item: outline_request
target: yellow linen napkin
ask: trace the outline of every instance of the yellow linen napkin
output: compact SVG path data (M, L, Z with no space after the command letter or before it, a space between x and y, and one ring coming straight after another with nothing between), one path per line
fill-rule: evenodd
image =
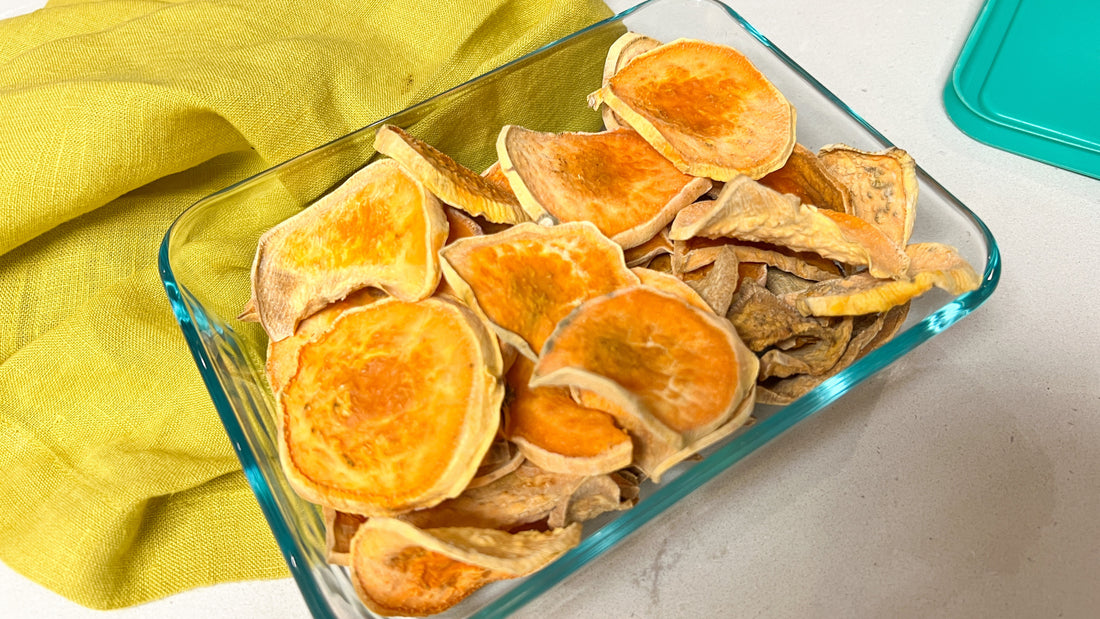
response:
M242 473L172 315L155 269L156 248L172 219L191 203L214 190L376 120L610 14L598 0L470 0L466 2L361 0L175 0L66 0L31 14L0 22L0 471L0 559L22 574L81 604L96 608L118 608L219 581L284 576L285 566Z

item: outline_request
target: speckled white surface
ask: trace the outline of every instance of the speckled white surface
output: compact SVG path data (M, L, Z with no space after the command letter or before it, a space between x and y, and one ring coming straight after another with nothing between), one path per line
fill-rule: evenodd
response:
M1100 182L984 146L960 133L944 114L940 93L982 0L890 1L741 0L730 5L895 143L907 149L929 173L986 221L1000 244L1005 263L999 287L984 307L701 489L524 610L519 616L690 617L1096 617L1100 611L1100 331L1092 303L1100 297L1096 261L1100 253ZM193 591L147 605L109 613L86 610L32 584L0 564L0 617L52 617L64 619L305 618L308 613L292 581L226 584ZM633 5L633 0L611 0L614 9ZM42 3L14 0L29 11Z

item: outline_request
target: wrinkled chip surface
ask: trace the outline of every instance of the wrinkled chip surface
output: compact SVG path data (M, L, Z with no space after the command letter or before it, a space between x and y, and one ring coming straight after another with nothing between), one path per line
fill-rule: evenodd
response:
M334 191L301 212L273 227L260 238L251 272L254 309L270 339L280 340L292 335L299 320L361 288L374 285L403 300L414 301L431 295L440 279L437 253L447 237L447 224L440 202L393 161L383 160L364 167Z
M430 298L413 304L390 299L343 312L326 332L301 347L297 371L279 394L280 448L284 469L298 493L314 502L365 515L390 515L432 505L460 493L475 473L498 428L502 395L500 355L489 331L472 312L452 302Z
M497 335L533 360L559 320L585 300L637 282L637 277L626 267L621 248L601 234L592 223L576 222L547 227L531 223L521 224L494 235L461 239L440 252L446 279L469 305L480 309L497 330Z
M676 241L701 236L713 238L726 237L775 244L797 251L811 252L851 265L866 266L878 277L905 277L908 266L908 258L903 250L872 225L854 216L801 204L797 198L771 190L744 175L726 183L717 200L690 205L679 212L670 229L670 238Z
M590 104L604 103L682 171L697 176L726 181L740 174L758 178L782 166L795 144L795 110L777 88L739 52L728 47L698 40L680 39L661 46L634 58L609 79L607 85L591 97Z
M872 223L898 245L903 246L908 243L914 226L919 186L917 179L915 161L905 151L894 147L878 152L868 152L842 145L830 145L822 148L819 152L820 160L831 175L849 188L851 196L851 208L850 213Z
M547 471L580 475L596 475L612 472L630 465L632 453L632 444L626 432L616 426L612 417L606 412L583 407L571 398L568 389L557 387L530 387L529 383L534 364L526 358L518 358L507 374L510 397L505 407L504 435L515 442L528 459Z
M496 145L502 168L523 207L533 220L558 222L591 221L604 234L625 248L633 247L650 239L668 224L679 210L710 189L710 181L682 173L655 150L634 130L626 129L597 133L544 133L509 125L502 130Z
M796 144L789 157L783 166L759 179L760 183L780 193L796 195L803 203L827 209L853 214L852 201L848 187L832 175L818 156L800 144Z

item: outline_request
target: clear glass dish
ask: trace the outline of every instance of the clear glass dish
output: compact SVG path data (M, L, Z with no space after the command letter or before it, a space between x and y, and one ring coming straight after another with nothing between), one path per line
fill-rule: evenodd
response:
M376 156L371 146L376 125L383 122L402 126L477 170L494 161L498 119L540 130L598 130L600 117L587 107L583 95L599 88L604 54L611 42L627 29L667 41L682 37L708 40L737 47L785 93L798 110L798 141L812 150L837 141L872 151L892 144L731 9L713 0L652 0L545 47L489 73L207 197L186 210L169 229L160 249L159 265L166 292L207 387L277 541L312 613L319 619L373 617L358 601L344 568L328 565L324 558L324 533L320 510L294 495L284 478L277 459L273 401L263 374L266 338L257 325L235 319L249 296L249 271L257 239L265 230L318 198ZM984 222L920 169L920 197L913 241L934 240L955 246L983 276L981 288L954 298L936 289L914 303L905 327L894 339L786 407L757 406L757 423L704 452L704 458L675 467L660 485L643 484L642 499L635 508L589 523L582 544L543 570L527 578L489 585L446 613L445 617L500 617L508 615L577 570L686 495L795 424L832 403L857 384L970 313L993 293L1000 273L998 248Z

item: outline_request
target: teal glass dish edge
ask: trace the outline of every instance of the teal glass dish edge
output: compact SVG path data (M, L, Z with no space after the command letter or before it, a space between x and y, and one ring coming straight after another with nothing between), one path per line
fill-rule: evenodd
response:
M899 334L895 338L791 404L770 415L707 455L706 459L659 487L637 506L609 522L552 565L522 580L488 606L472 614L479 617L505 617L592 560L686 495L799 422L829 405L846 391L961 319L985 302L996 288L1000 273L1000 254L993 236L982 220L918 167L922 182L942 193L979 232L987 252L980 288L954 299ZM212 400L278 544L312 614L321 619L335 616L310 567L302 558L302 546L282 516L279 499L268 484L248 436L237 419L220 374L225 373L211 347L227 347L226 353L247 360L224 323L206 312L203 306L175 277L170 250L172 236L190 208L167 231L158 254L158 267L173 311ZM717 7L840 110L886 146L892 143L829 91L728 6L713 0L651 0L543 47L486 75L503 71L564 42L610 24L620 23L652 6L686 4ZM195 204L193 208L224 193L238 190L302 157L324 149L350 137L346 136L220 191ZM352 134L371 130L386 118ZM486 76L482 76L447 92L458 90ZM448 93L442 93L417 105L424 105Z

